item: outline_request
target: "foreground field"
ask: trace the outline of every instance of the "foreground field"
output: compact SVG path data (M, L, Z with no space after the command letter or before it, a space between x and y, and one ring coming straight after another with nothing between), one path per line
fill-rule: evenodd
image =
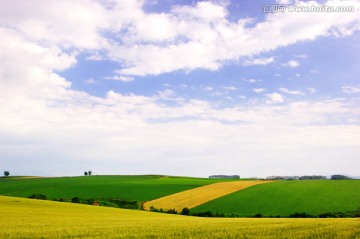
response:
M280 181L249 188L236 192L201 205L191 210L193 212L200 212L209 211L223 213L227 215L236 214L242 216L253 216L259 213L265 216L286 216L298 212L305 212L309 214L319 214L329 212L342 212L359 210L360 204L360 180L316 180L312 181Z
M360 238L360 219L230 219L200 218L120 209L36 200L7 197L0 196L0 238L257 238L261 239L298 238L321 239L330 238L353 239Z
M255 185L262 184L270 182L271 181L242 181L222 182L204 186L174 194L151 201L144 203L144 209L149 211L152 207L158 209L163 209L165 210L174 209L179 213L184 207L190 209L197 206L226 195L235 192Z
M113 198L138 201L144 201L151 200L178 192L210 184L219 181L215 179L177 177L173 177L153 175L145 175L143 176L92 176L47 178L33 177L18 177L0 178L0 195L20 197L26 197L38 193L46 195L48 199L63 198L69 200L74 197L87 198Z

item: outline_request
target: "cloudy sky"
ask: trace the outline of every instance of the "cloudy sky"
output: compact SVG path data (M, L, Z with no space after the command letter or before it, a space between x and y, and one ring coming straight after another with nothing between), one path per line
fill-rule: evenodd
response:
M13 175L82 175L84 171L91 170L95 174L161 174L206 177L212 174L238 174L243 177L278 175L328 175L335 174L360 175L360 1L309 1L243 0L239 1L143 0L0 0L0 171L8 170ZM342 8L350 6L350 11L305 11L300 7L322 7ZM298 11L290 11L291 7L299 7ZM274 12L268 11L271 5Z

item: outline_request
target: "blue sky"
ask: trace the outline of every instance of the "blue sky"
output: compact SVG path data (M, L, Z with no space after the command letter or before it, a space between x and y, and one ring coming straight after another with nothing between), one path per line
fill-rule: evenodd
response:
M359 1L214 1L155 1L128 0L46 1L33 0L25 2L0 1L0 31L3 38L0 44L0 98L0 155L0 170L7 170L16 175L81 175L83 171L91 170L96 174L167 174L206 177L211 174L238 174L244 177L280 175L336 174L359 175L360 141L360 80L360 26ZM314 6L353 7L352 11L312 12L286 10L294 6L301 7ZM261 12L264 5L283 6L285 12L271 13Z

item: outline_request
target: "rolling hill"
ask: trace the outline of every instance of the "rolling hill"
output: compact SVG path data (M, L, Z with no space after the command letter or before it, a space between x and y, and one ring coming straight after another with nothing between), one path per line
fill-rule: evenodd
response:
M193 212L200 212L209 211L223 213L226 215L253 216L260 213L264 216L286 216L298 212L305 212L309 214L317 214L329 212L338 212L353 211L360 208L360 180L310 180L308 181L280 181L267 184L257 185L222 197L196 207L191 210Z
M321 239L326 238L360 238L360 223L358 219L285 219L203 218L138 211L76 204L18 198L0 196L0 238L50 238L54 239L63 238L173 238L222 238L248 238L267 239L290 238L296 239L305 238Z
M191 198L188 194L185 201L195 202L196 197L201 199L201 205L197 204L191 209L191 213L196 213L208 211L220 214L242 216L253 216L257 214L264 216L278 216L285 217L295 213L319 214L329 212L342 212L358 210L360 206L360 180L310 180L308 181L281 181L253 186L215 199L205 194ZM154 175L143 175L141 176L93 176L48 178L32 177L16 177L0 178L0 195L20 197L27 197L33 194L45 194L49 200L62 198L69 202L74 197L85 199L90 198L99 201L103 205L138 209L142 202L151 201L168 196L172 197L178 193L183 194L192 189L199 189L203 186L230 180L224 180L200 178L178 177ZM134 201L135 206L125 206L107 199L117 199ZM173 208L173 204L169 205L162 204L161 208ZM175 200L177 204L181 200Z
M0 178L0 195L20 197L27 197L33 194L42 194L46 195L48 199L63 198L69 200L74 197L87 198L113 198L138 201L146 201L151 200L179 192L214 183L220 181L215 179L180 177L163 176L157 175L142 175L140 176L103 176L59 177L41 178L43 177L4 177Z

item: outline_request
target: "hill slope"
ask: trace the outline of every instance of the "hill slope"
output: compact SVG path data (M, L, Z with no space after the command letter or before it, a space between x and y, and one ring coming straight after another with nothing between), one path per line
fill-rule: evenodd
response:
M201 205L192 209L191 212L201 212L209 210L213 212L223 213L227 215L236 214L244 216L252 216L259 213L265 216L275 215L286 216L298 212L305 212L311 214L316 214L328 212L341 212L356 210L360 207L360 180L317 180L312 181L281 181L257 186L236 192Z
M0 196L0 238L110 238L219 238L251 238L266 239L289 238L313 238L317 239L326 238L360 238L360 221L355 219L236 219L200 218L120 209L65 203L7 197Z
M60 198L69 199L74 197L87 198L115 198L127 200L142 201L151 200L182 191L210 184L219 181L214 179L191 178L185 177L173 177L153 175L146 175L142 176L95 176L42 178L30 177L18 177L0 178L0 195L22 197L26 197L38 193L46 195L48 199Z
M184 207L189 209L205 203L207 202L234 192L256 185L271 182L269 181L262 181L258 180L256 181L240 181L224 182L216 183L188 190L167 196L147 202L143 205L145 210L150 210L152 207L158 209L163 209L165 210L174 209L179 213Z

